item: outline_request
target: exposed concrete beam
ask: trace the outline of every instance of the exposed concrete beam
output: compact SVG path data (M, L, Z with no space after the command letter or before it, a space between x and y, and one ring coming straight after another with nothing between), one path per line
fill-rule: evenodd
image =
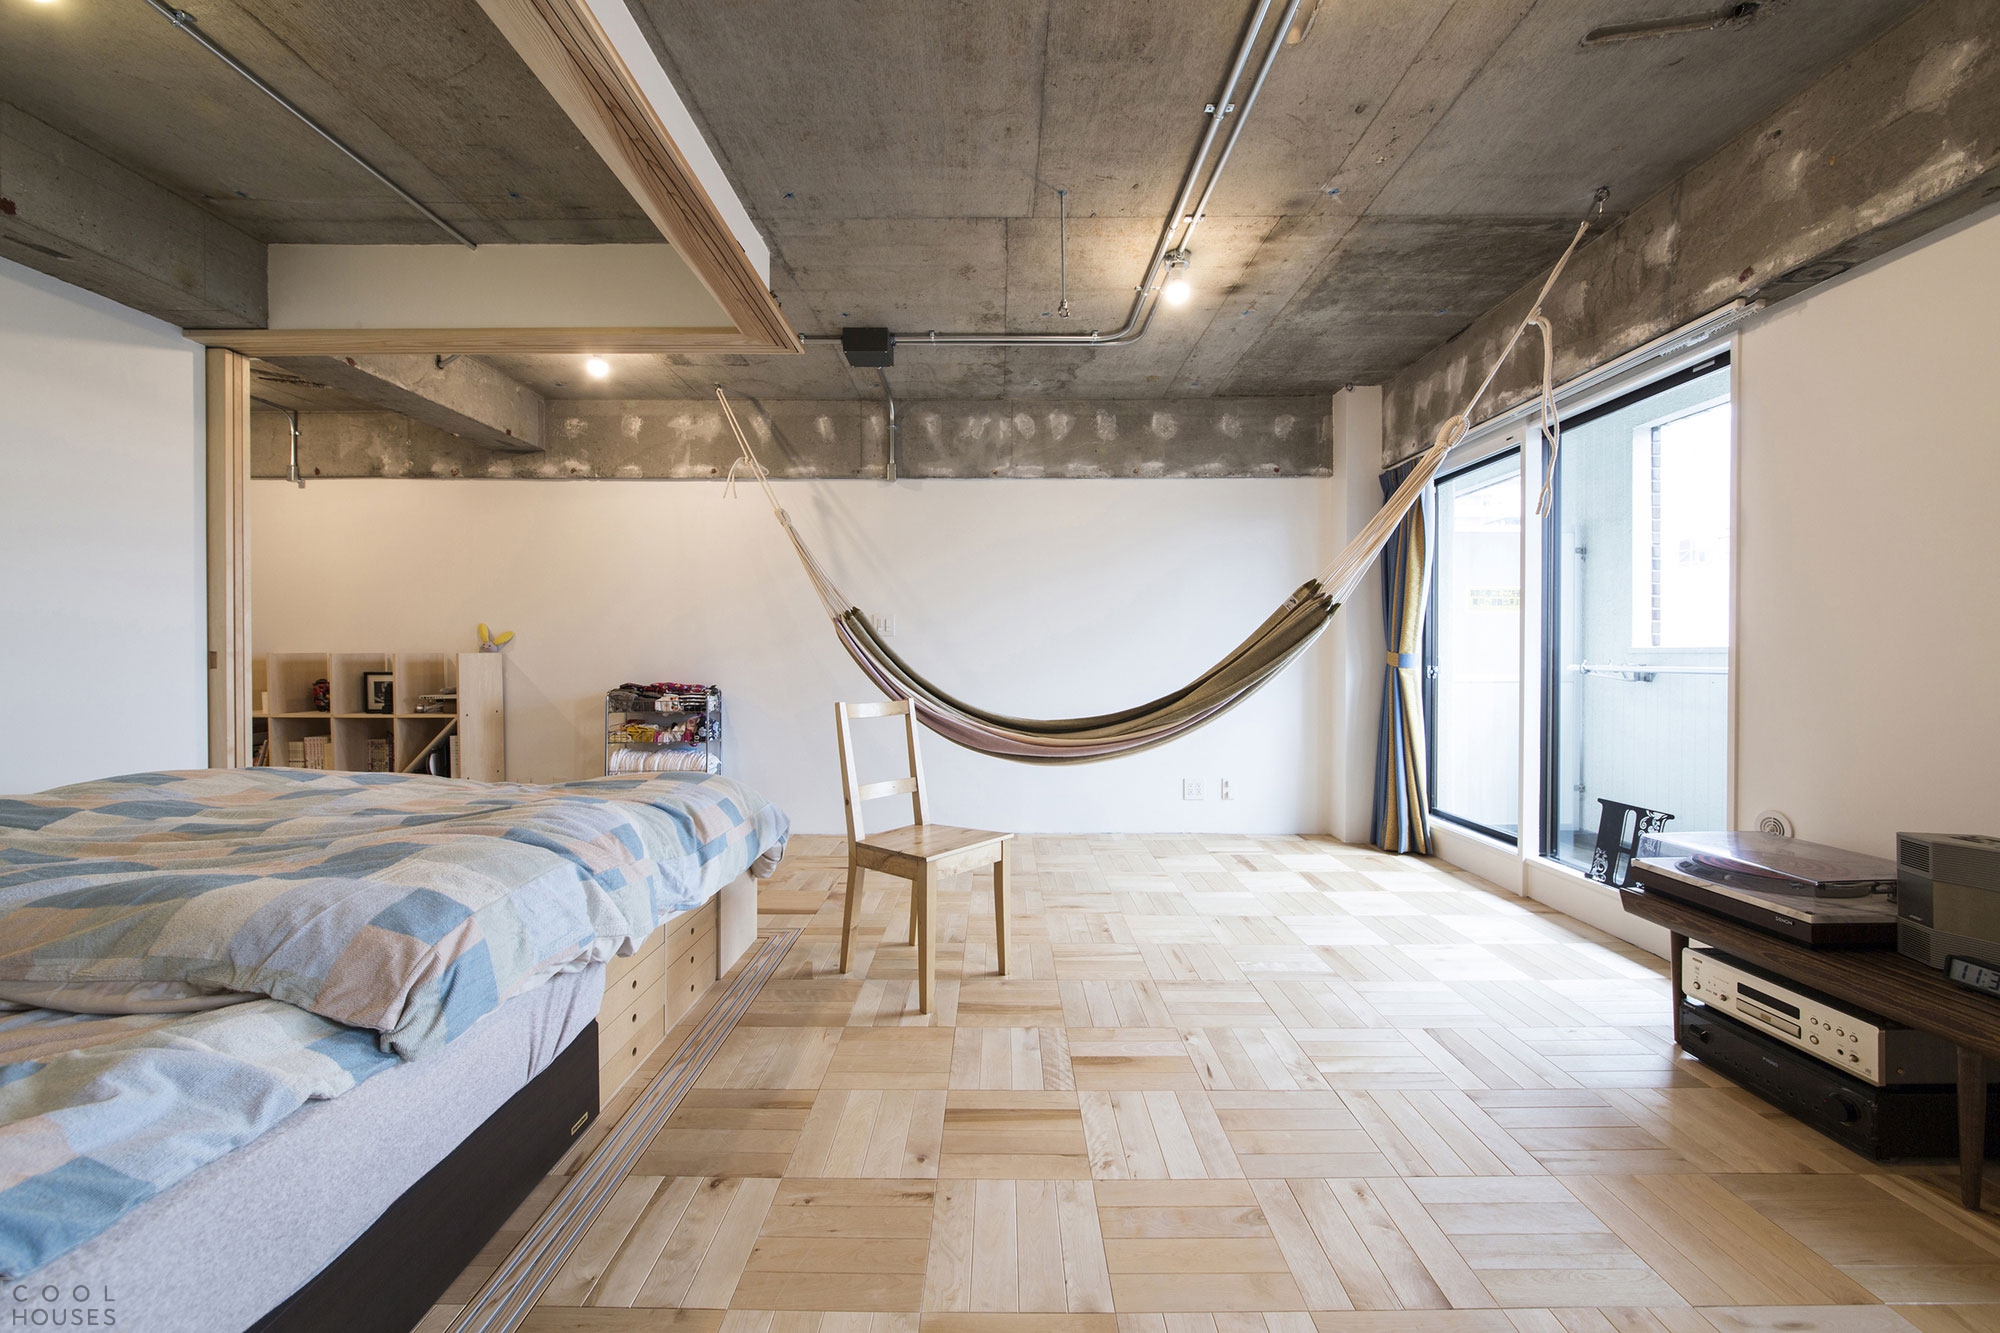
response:
M1331 468L1328 399L1255 399L915 402L901 404L897 470L901 478L1187 478L1327 476ZM547 453L535 458L503 457L403 416L386 413L306 412L301 414L301 465L306 477L348 477L713 480L725 476L738 451L714 400L561 401L550 404ZM846 400L759 402L737 399L737 412L771 475L786 478L881 478L886 465L885 422L881 403ZM288 434L274 413L256 419L253 469L260 478L284 476Z
M530 453L545 448L547 409L544 399L533 390L477 359L462 356L439 363L440 357L418 355L385 355L352 357L274 358L268 363L323 387L335 389L360 402L400 414L435 430L495 449Z
M0 255L179 326L261 327L266 317L265 246L202 209L8 104L0 101Z
M2000 198L2000 57L1991 0L1934 0L1633 211L1611 231L1580 249L1547 309L1556 331L1558 380L1570 378L1736 299L1787 297ZM1480 377L1532 300L1540 277L1390 381L1385 392L1384 462L1410 454L1429 439ZM1478 415L1483 418L1532 396L1540 375L1536 356L1522 353L1504 369Z

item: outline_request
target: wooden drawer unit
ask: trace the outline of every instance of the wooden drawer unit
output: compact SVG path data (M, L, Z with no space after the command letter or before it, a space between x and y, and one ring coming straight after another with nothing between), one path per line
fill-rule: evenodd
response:
M616 1045L610 1045L601 1035L600 1042L600 1106L608 1105L609 1101L662 1042L667 1030L663 1010L655 1009L639 1030L629 1033L627 1039Z
M665 974L667 1015L669 1023L674 1022L689 1011L718 977L718 951L716 934L712 931L678 951L669 959Z
M705 936L713 936L717 928L718 914L717 900L711 898L707 903L676 916L664 923L659 934L670 950L691 945Z
M634 956L610 959L606 967L606 989L600 1012L600 1102L606 1104L662 1042L675 1021L693 1007L718 976L718 910L715 900L663 922Z
M606 1025L610 1017L631 1006L644 992L664 979L668 957L662 932L656 932L646 942L639 953L627 958L614 958L607 963L604 995L600 1013L600 1030L608 1041L614 1031Z

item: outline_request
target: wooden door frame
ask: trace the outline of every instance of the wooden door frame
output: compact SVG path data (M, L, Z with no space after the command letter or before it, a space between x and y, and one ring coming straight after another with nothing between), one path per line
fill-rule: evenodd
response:
M214 768L246 767L251 761L251 653L248 488L250 477L250 358L233 351L214 347L205 351L207 616L208 660L208 764Z

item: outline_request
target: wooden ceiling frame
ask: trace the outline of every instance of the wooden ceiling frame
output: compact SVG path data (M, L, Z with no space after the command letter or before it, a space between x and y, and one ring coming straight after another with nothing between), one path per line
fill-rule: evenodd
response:
M190 329L186 335L197 342L254 356L410 353L597 353L796 354L804 349L771 291L585 0L480 0L481 7L734 324L734 328L530 327L432 329Z
M226 348L253 357L298 356L351 356L385 354L528 354L551 353L603 354L642 353L727 354L783 353L802 349L775 347L730 328L624 327L490 327L486 328L447 328L193 329L184 331L187 338L210 347Z

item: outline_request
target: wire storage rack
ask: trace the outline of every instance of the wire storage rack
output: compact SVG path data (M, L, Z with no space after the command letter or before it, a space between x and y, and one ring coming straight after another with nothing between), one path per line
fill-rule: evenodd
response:
M722 772L722 692L718 686L664 682L650 685L624 684L605 693L605 770L606 775L663 771L690 771L714 774Z

